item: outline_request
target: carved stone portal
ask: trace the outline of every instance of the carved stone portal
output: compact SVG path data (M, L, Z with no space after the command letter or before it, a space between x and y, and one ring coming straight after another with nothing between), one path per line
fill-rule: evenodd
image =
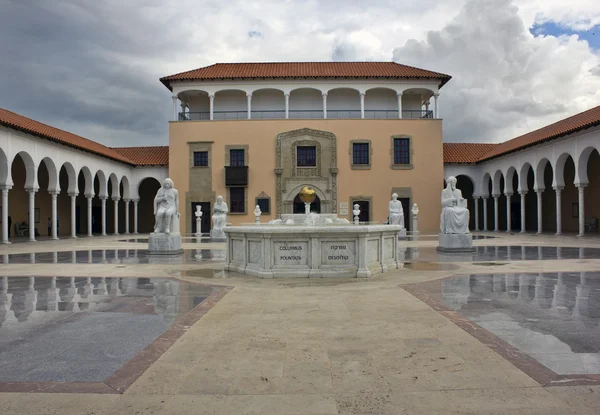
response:
M337 213L337 149L336 136L332 133L324 131L305 128L278 134L276 142L276 214L278 218L283 213L292 213L293 200L303 186L309 186L315 189L321 201L321 213ZM298 146L314 146L316 151L316 165L309 167L298 167L296 154Z

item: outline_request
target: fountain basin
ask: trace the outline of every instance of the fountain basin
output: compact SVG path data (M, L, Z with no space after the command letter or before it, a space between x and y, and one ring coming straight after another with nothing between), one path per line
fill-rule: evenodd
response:
M295 226L265 225L261 226L233 226L224 228L227 238L226 270L263 278L288 277L350 277L367 278L372 275L403 267L403 263L398 261L398 234L401 229L401 225L358 225Z

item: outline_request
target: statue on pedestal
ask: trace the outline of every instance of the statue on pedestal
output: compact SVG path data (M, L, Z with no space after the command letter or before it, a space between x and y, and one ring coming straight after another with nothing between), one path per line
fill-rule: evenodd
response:
M213 221L213 228L211 231L211 238L216 239L226 239L226 235L222 229L226 226L227 221L228 205L223 201L223 197L219 194L213 208L212 223Z
M397 201L398 195L395 193L392 194L392 199L389 203L389 218L388 223L391 225L401 225L402 228L404 228L404 214L402 204L398 199Z
M442 192L441 198L442 206L442 210L440 222L440 230L442 234L469 234L469 213L466 200L463 198L460 190L456 188L457 179L452 176L447 179L447 186Z
M173 188L174 184L170 178L166 178L163 182L162 186L158 191L154 199L154 206L155 222L154 233L163 233L170 234L172 227L172 220L174 216L178 214L178 191ZM172 229L178 233L179 229Z

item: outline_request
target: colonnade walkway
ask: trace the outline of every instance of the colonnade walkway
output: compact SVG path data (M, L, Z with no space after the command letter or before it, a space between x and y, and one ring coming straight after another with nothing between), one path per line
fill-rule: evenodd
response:
M185 256L180 260L128 261L93 261L96 255L130 259L144 256L144 234L131 239L113 236L5 245L0 248L1 256L35 255L36 261L9 260L0 267L0 303L7 318L0 328L0 338L20 339L0 343L0 365L11 358L9 347L15 347L14 359L24 359L32 349L27 330L46 313L66 314L53 326L46 325L39 335L51 336L54 330L80 326L83 334L104 341L112 336L108 328L99 336L94 327L103 328L103 315L119 328L119 316L148 322L182 314L188 320L180 320L104 381L89 381L99 373L89 360L107 358L109 351L97 346L92 352L69 344L70 338L57 339L47 347L73 368L61 382L55 372L44 372L38 368L17 367L0 379L0 406L3 414L130 414L135 413L208 414L597 414L600 410L600 240L597 236L509 234L488 232L476 234L477 255L451 258L436 256L436 235L426 235L399 243L408 259L404 268L368 279L259 279L223 273L222 244L185 239ZM185 302L181 293L196 285L201 288L197 302ZM66 261L36 260L54 252ZM23 305L29 301L33 312L24 316ZM87 314L94 314L94 324L83 324ZM522 254L506 257L507 247ZM75 252L75 263L68 263L69 252ZM47 294L56 288L57 298Z

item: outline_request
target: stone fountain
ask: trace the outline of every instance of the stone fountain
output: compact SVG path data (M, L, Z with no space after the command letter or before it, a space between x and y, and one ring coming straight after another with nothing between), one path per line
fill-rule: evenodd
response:
M223 229L227 236L227 253L225 270L264 278L285 277L352 277L367 278L372 275L403 267L403 263L399 261L397 248L398 234L402 229L402 225L388 225L352 224L334 214L318 214L310 211L310 206L316 196L314 190L305 186L299 194L305 205L305 214L283 214L282 218L263 225L255 224L244 226L228 226Z

